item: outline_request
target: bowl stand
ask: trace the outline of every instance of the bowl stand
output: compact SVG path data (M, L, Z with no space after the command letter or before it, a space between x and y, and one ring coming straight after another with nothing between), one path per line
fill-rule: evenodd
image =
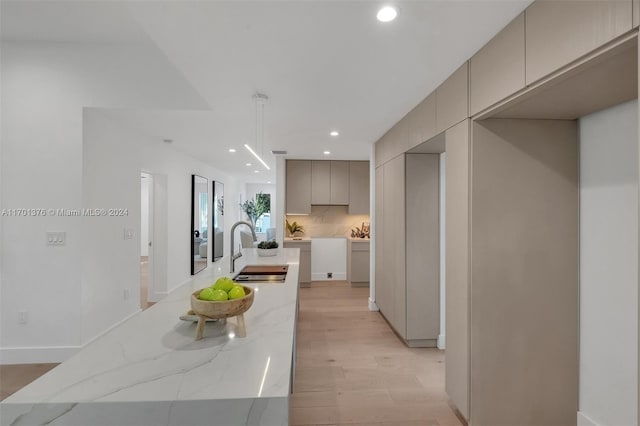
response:
M197 341L203 338L205 322L208 317L203 315L199 315L199 317L196 329L196 335L195 340ZM237 321L238 331L235 337L246 337L246 330L244 318L244 314L240 314L235 316Z

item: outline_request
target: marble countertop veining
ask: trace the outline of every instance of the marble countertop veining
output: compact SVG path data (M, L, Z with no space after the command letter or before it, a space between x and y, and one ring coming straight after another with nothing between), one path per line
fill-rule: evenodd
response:
M290 264L285 283L262 283L250 284L256 291L253 305L245 314L247 337L238 338L236 318L206 324L203 340L195 341L196 323L183 321L178 318L190 309L190 296L193 291L211 285L219 276L228 276L228 257L221 259L148 309L134 316L89 344L75 355L32 383L0 403L0 424L84 424L127 424L196 424L204 420L216 406L228 408L217 410L224 415L214 421L207 417L208 424L287 424L298 293L299 249L281 249L275 257L258 257L255 249L243 249L244 256L236 261L236 273L246 264ZM235 410L240 420L234 418L228 410ZM270 406L269 399L277 399L275 408ZM201 400L207 404L193 405Z

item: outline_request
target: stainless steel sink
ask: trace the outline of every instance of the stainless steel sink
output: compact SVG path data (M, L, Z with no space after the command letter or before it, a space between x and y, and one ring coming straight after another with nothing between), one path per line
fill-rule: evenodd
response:
M232 279L236 282L242 283L253 282L284 282L288 271L288 265L247 265Z

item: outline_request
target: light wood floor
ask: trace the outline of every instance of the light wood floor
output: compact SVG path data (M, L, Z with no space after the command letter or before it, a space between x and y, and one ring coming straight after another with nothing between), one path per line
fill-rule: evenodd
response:
M313 282L311 288L300 288L300 310L297 328L297 353L294 391L290 405L290 424L295 425L425 426L462 425L450 407L444 389L444 352L436 349L408 349L391 330L379 313L369 311L367 307L369 288L352 288L345 282ZM0 365L0 399L4 399L58 364Z
M444 389L444 352L436 349L407 348L392 331L380 314L367 310L369 288L351 288L347 283L327 282L313 282L311 288L300 288L300 309L297 333L297 361L293 395L290 406L290 424L295 425L354 425L381 426L462 425L449 405Z

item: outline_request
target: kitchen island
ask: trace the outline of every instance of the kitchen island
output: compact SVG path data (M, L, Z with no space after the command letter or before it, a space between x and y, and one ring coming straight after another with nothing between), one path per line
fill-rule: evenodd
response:
M295 355L295 332L298 298L299 249L281 249L276 257L258 257L255 249L243 249L244 256L236 261L236 272L247 264L289 264L288 274L284 283L262 283L248 284L256 290L253 306L245 313L246 337L238 337L237 318L206 323L203 340L195 341L196 323L178 319L190 309L190 294L196 290L211 285L219 276L228 276L228 256L211 265L186 284L174 290L164 299L150 308L136 315L92 342L75 355L32 383L0 403L0 425L109 425L118 426L149 425L215 425L224 426L247 425L287 425Z

